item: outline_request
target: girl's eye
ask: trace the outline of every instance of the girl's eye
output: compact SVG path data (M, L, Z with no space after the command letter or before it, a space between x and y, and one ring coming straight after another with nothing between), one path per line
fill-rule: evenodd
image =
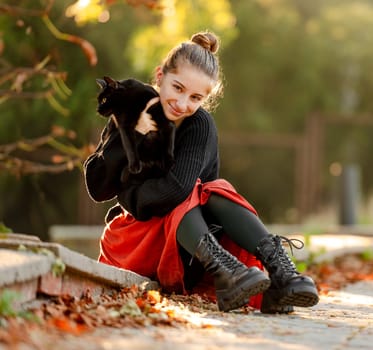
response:
M174 89L177 91L181 91L182 89L180 86L176 85L174 85Z
M195 102L199 102L203 99L199 96L192 96L191 99Z

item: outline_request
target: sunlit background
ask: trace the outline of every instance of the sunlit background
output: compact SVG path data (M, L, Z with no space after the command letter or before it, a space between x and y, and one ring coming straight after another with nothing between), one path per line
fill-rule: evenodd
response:
M108 75L119 79L134 77L150 83L155 68L170 48L198 31L208 29L219 35L221 40L220 59L224 76L225 94L214 113L219 130L221 157L221 176L228 179L257 209L266 224L311 224L321 228L331 224L354 225L371 225L373 210L373 169L372 165L373 135L373 0L317 0L313 1L285 0L190 0L134 0L20 1L16 5L9 1L0 5L0 191L0 224L16 232L25 232L47 238L51 225L102 225L106 209L114 203L97 204L91 201L85 189L80 163L92 149L105 122L96 112L97 77ZM30 143L19 140L39 140Z

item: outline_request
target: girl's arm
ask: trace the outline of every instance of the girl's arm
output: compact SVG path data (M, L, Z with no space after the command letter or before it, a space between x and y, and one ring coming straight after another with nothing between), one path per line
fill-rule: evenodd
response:
M198 114L185 120L177 132L175 146L175 164L165 177L148 179L141 184L123 184L121 191L117 195L118 202L137 219L144 221L149 219L153 216L163 216L172 210L179 204L186 199L193 189L197 180L205 172L213 172L213 169L208 169L209 166L218 162L215 150L217 149L216 130L211 116L204 112L199 112ZM217 168L214 174L217 177Z

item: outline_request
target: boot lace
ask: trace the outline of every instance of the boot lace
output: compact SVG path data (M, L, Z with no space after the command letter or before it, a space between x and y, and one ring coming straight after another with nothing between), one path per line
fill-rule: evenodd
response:
M222 230L222 227L217 225L213 224L209 226L209 234L206 234L200 242L200 244L205 241L207 244L207 248L211 254L215 259L220 261L225 267L225 268L234 270L241 266L241 264L237 258L226 251L219 244L214 236L214 234ZM190 259L190 266L194 258L194 256Z
M290 239L286 237L282 236L278 236L280 239L280 243L281 241L281 240L289 245L290 251L291 249L291 253L293 256L293 250L292 248L298 249L298 250L303 248L304 246L304 242L299 239L293 238ZM294 242L300 243L298 244L300 245L295 244Z
M286 237L282 236L275 236L274 239L276 243L275 245L275 249L273 257L274 259L278 256L279 261L282 266L286 267L284 273L295 274L293 273L299 274L294 263L285 250L282 245L282 242L286 243L289 247L292 255L293 255L293 248L297 249L301 249L304 247L304 243L300 240L295 238L290 239Z

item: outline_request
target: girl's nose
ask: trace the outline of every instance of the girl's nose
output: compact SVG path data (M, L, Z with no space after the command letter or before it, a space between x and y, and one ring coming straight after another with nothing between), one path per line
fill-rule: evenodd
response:
M178 110L183 112L186 111L187 107L187 99L183 97L179 97L181 98L178 98L176 102L176 107L177 105Z

